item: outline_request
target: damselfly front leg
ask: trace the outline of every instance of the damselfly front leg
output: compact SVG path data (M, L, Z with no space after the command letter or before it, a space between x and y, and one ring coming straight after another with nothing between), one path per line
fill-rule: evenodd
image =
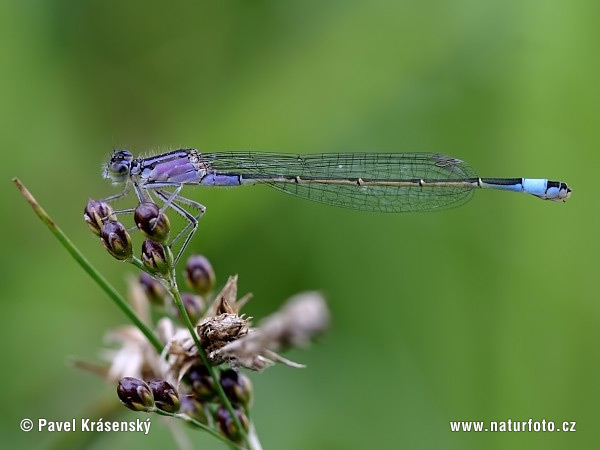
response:
M107 197L101 200L102 202L106 203L110 203L128 195L130 190L130 185L131 184L127 183L124 189L121 193Z

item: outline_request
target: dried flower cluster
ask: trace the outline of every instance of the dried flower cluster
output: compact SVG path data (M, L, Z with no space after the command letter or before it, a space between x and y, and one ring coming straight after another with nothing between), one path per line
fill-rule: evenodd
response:
M218 431L230 442L259 449L258 439L248 439L245 433L254 430L248 414L253 400L252 382L240 369L259 371L279 362L294 367L304 367L282 357L277 352L292 347L303 347L328 327L329 313L322 296L316 292L307 292L293 297L277 312L264 319L255 327L251 318L240 312L252 296L246 295L238 298L237 276L229 277L223 288L215 295L216 277L212 265L204 256L196 255L189 258L184 273L186 284L193 291L180 293L177 285L171 250L167 243L170 232L170 221L157 206L151 203L140 203L134 214L135 225L148 238L143 242L140 260L134 256L132 240L125 226L119 222L113 209L107 203L90 200L84 211L85 221L114 258L132 263L144 271L131 284L130 297L133 308L144 321L149 322L151 317L158 317L153 330L163 347L160 354L137 327L125 326L107 333L107 340L118 345L118 349L105 351L102 356L110 365L96 370L112 382L118 382L117 393L123 404L132 410L174 415L210 432Z

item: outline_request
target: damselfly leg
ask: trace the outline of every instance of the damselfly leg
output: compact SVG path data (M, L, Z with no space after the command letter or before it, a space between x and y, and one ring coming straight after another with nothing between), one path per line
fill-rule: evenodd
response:
M175 258L175 263L177 263L187 247L198 227L198 221L205 213L206 207L200 203L179 195L184 185L171 183L159 183L143 185L128 182L121 193L106 198L101 201L111 203L128 195L132 184L139 203L148 202L152 202L160 206L160 213L164 213L169 208L176 212L186 220L186 224L168 244L171 249L179 242L183 239L183 243ZM113 210L114 214L130 214L135 212L136 208L124 208ZM193 208L199 212L197 214L193 214L186 210L182 205ZM135 225L127 229L131 232L138 229ZM175 187L172 193L164 189Z
M168 246L172 249L179 240L185 236L185 239L175 258L175 265L187 247L198 227L198 220L205 214L206 206L182 196L170 194L160 189L157 189L153 192L164 202L163 207L166 206L171 208L180 214L188 222L184 228L174 237ZM198 214L194 215L190 213L177 203L180 203L198 210ZM179 189L173 192L179 192Z
M105 203L110 203L116 200L126 196L129 194L131 182L127 182L122 192L121 193L110 196L103 199L101 201Z

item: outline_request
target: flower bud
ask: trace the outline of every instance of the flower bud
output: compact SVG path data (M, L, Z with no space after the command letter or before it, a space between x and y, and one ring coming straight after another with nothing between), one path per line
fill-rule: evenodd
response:
M216 412L215 417L219 425L219 429L223 435L236 442L241 441L241 436L228 410L224 406L220 406ZM247 432L249 428L249 421L244 412L239 409L234 407L234 410L243 429Z
M162 284L146 272L141 272L138 281L145 295L149 302L157 306L164 306L165 302L164 301L167 295L166 290Z
M118 220L113 210L109 204L91 199L90 198L84 210L84 219L88 226L95 234L99 236L102 226L106 220Z
M186 311L190 319L193 324L197 323L203 314L205 305L203 297L189 293L185 292L181 294L181 298Z
M139 204L134 213L134 220L138 228L145 236L154 241L164 243L168 240L170 228L170 223L168 217L163 213L161 213L159 208L155 203L145 202Z
M205 366L199 364L191 367L184 376L184 380L190 387L194 395L201 401L209 401L214 399L216 395L216 385Z
M164 411L172 413L179 411L180 405L179 396L176 390L171 384L164 380L160 379L154 379L149 382L148 385L151 389L156 407Z
M181 403L181 412L204 424L208 425L208 419L203 405L200 401L196 399L194 395L185 395L180 399Z
M201 255L193 255L187 260L185 276L188 286L200 295L205 295L213 289L216 283L216 278L215 273L208 259Z
M148 411L154 408L154 400L152 392L149 387L144 381L131 377L126 377L121 379L117 388L117 393L122 403L127 407L135 411Z
M107 251L115 258L121 260L126 260L131 258L133 253L131 239L125 227L119 221L107 220L102 226L100 232L100 237L103 244Z
M249 378L243 373L230 369L228 369L221 372L220 382L229 400L234 404L240 404L247 408L251 405L253 391L252 384Z
M148 239L142 243L142 254L141 258L144 264L151 272L162 275L166 275L169 273L172 263L172 256L168 247L165 247L161 244L152 240Z

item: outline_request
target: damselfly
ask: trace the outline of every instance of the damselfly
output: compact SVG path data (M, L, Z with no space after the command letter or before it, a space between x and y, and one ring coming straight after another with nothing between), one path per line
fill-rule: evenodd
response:
M264 184L284 192L321 203L365 211L386 212L404 212L437 210L461 205L470 199L475 189L494 189L528 193L544 200L565 201L571 194L571 189L564 182L527 178L480 178L468 164L458 159L440 154L420 153L330 153L299 155L252 152L234 152L202 153L195 149L181 149L152 157L135 159L128 150L115 150L104 170L104 177L112 180L113 184L126 183L123 193L104 199L110 201L126 196L132 186L140 202L155 201L154 196L162 202L161 213L170 208L183 216L188 223L172 241L171 246L183 238L183 244L177 255L177 261L190 241L206 208L202 204L179 195L184 185L216 186L234 186ZM193 215L186 207L196 210Z

